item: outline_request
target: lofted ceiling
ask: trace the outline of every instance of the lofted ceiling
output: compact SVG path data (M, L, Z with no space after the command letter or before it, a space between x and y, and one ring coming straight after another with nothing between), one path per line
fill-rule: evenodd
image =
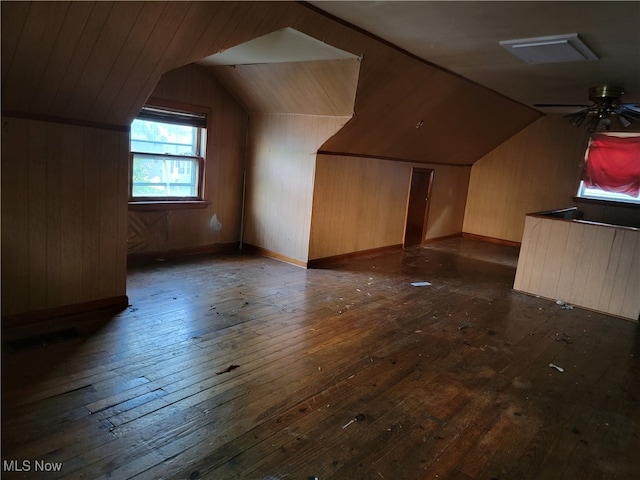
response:
M344 128L324 144L321 151L424 162L469 165L545 113L565 113L557 108L537 110L531 106L539 103L586 104L590 85L615 84L626 87L625 102L640 104L640 2L472 1L351 1L272 2L225 1L3 2L2 8L2 114L126 129L165 72L200 61L235 82L234 95L258 100L245 102L251 111L280 111L337 115L354 114ZM531 64L519 59L500 45L500 41L576 33L595 54L598 60ZM285 95L275 95L286 85L297 85ZM455 142L458 132L464 132L465 142ZM336 94L341 82L350 87ZM298 65L301 53L308 65Z
M362 29L412 54L526 105L545 104L588 104L588 87L596 85L620 85L625 87L624 103L640 103L640 2L635 1L309 1L314 7ZM516 57L500 45L500 41L567 34L576 33L599 58L595 61L530 64ZM567 109L539 108L543 113L563 113Z

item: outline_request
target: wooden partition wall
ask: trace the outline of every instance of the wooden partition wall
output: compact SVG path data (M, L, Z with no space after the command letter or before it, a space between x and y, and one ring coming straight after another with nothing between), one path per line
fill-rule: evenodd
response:
M243 242L269 255L306 267L308 260L316 154L321 145L340 130L352 117L361 60L351 59L215 67L210 69L241 102L250 114L246 174L246 189Z
M640 229L580 221L566 220L535 215L527 215L523 240L513 289L637 321L640 317Z
M260 249L265 253L293 263L306 266L308 258L312 200L314 189L314 174L316 166L316 152L320 145L347 121L349 117L328 117L304 115L270 114L260 115L255 113L250 119L249 149L247 173L247 186L244 242Z
M123 162L129 149L129 133L123 132L2 116L2 314L8 324L30 311L33 319L47 311L72 311L93 306L114 306L124 308L127 304L125 287L126 255L127 163Z

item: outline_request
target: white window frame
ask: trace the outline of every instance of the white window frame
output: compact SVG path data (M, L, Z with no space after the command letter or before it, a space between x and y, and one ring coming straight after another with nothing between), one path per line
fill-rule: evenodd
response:
M159 204L190 202L204 202L204 182L205 158L208 109L190 105L159 103L154 102L145 105L136 119L153 121L170 124L192 126L196 128L194 155L179 155L167 153L153 153L133 150L130 145L129 205L154 203ZM133 177L135 158L146 157L160 158L166 161L167 166L174 162L182 162L187 161L191 162L196 170L195 176L196 188L195 195L138 195L134 196L134 188Z

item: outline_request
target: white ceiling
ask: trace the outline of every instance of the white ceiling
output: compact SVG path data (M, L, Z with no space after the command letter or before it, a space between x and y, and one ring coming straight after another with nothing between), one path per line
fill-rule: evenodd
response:
M640 1L409 1L310 1L312 5L393 44L417 56L527 105L540 103L583 104L588 103L588 87L596 85L620 85L625 87L624 103L640 103ZM576 33L598 57L597 61L530 64L516 57L500 45L499 41ZM538 109L550 113L560 113L562 109Z
M196 62L206 66L249 65L256 64L332 60L352 58L358 58L354 55L336 48L302 33L292 28L287 27L210 56Z

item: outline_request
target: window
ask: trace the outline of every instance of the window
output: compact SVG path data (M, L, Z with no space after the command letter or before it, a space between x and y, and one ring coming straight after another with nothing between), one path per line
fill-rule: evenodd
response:
M196 113L152 106L145 106L131 125L131 168L130 201L185 201L202 200L202 184L204 165L204 147L206 143L206 114Z
M640 134L604 133L596 133L591 136L585 157L585 164L582 179L578 187L577 197L587 199L616 202L636 203L640 205Z

